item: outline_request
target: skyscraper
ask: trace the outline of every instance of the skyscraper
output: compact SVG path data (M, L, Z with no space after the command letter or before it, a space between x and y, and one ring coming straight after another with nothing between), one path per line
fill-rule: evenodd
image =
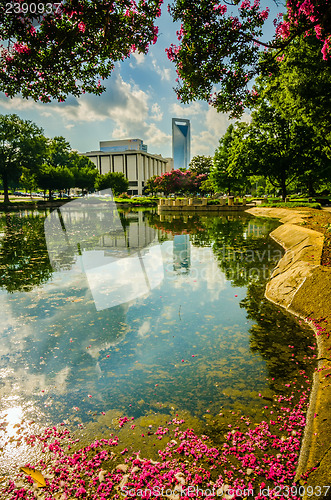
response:
M186 119L172 118L172 148L174 163L174 170L182 167L187 168L189 164L190 160L190 121Z

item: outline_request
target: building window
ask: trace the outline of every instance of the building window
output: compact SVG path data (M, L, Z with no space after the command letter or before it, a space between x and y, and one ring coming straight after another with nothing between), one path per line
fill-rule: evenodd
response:
M138 181L129 181L129 186L138 186Z

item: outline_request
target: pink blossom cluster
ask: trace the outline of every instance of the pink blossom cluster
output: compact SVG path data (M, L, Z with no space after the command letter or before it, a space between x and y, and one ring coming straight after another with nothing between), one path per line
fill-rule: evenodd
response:
M325 61L329 58L331 51L331 36L329 33L329 26L327 26L328 33L325 31L325 27L323 24L323 18L327 18L324 12L330 9L331 4L330 0L324 0L324 2L316 2L316 0L288 0L287 3L288 19L276 24L276 36L286 39L290 36L290 31L291 27L298 27L301 19L304 21L309 21L314 29L317 38L324 42L321 52ZM309 30L306 34L310 34Z
M27 45L17 42L16 41L13 45L13 50L20 54L26 53L30 53L30 48L27 47Z
M227 6L225 5L219 4L215 4L213 8L214 11L216 11L222 15L225 15L227 11Z

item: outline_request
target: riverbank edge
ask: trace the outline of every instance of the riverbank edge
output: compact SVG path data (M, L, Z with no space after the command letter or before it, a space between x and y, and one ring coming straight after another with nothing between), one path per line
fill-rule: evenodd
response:
M306 421L305 433L301 447L297 471L295 480L300 484L314 488L314 495L306 495L302 498L322 498L326 490L323 486L331 486L331 448L329 440L331 433L331 377L327 377L331 369L331 340L329 336L331 329L331 269L320 265L323 246L324 236L319 232L300 226L309 212L297 210L258 207L247 210L252 216L278 218L282 224L269 235L285 249L285 254L278 263L267 285L265 294L266 298L291 313L308 321L315 332L318 351L318 370L314 373L313 386ZM330 490L325 498L331 498ZM300 479L305 474L306 480ZM322 494L318 495L320 486Z

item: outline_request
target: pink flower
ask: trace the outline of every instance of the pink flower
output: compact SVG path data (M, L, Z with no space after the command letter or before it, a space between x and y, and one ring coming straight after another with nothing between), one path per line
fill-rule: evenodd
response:
M79 32L80 30L83 34L84 33L86 29L86 25L82 22L79 22L78 26Z

